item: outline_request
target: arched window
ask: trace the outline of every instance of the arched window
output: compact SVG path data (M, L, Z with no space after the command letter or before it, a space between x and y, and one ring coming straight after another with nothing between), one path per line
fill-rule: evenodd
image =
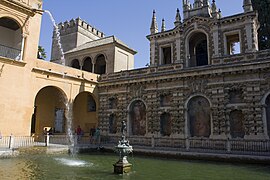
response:
M109 117L109 133L115 134L117 131L117 123L115 114L111 114Z
M24 40L22 37L22 31L18 23L12 19L11 19L7 17L3 17L1 18L0 19L0 35L1 33L0 40L0 56L10 58L10 59L21 60L22 58L22 54L23 50Z
M188 51L189 57L189 67L200 66L208 65L208 50L207 37L204 33L200 32L198 32L191 36L188 43L189 43L189 53Z
M130 130L131 130L132 135L145 135L146 133L146 107L144 103L140 100L133 101L129 108L130 119L129 124L131 126Z
M72 67L78 69L80 69L80 64L78 59L74 59L73 61L72 59L71 66Z
M268 134L269 138L270 136L270 96L269 94L267 98L266 99L266 103L265 101L266 107L266 120L267 128L266 126Z
M237 110L235 110L230 113L230 133L232 138L244 138L245 133L243 121L244 121L244 116L242 112L243 111Z
M171 115L168 113L163 113L160 117L160 132L162 136L170 136L171 134L171 128L172 124L171 119Z
M96 61L94 71L96 74L105 74L106 72L106 65L105 56L103 55L99 55L96 59Z
M197 96L192 98L191 98L189 102L188 103L188 122L189 132L191 137L209 137L211 133L211 127L210 122L211 124L210 109L210 105L209 101L205 98L201 96Z
M88 95L88 102L87 100L88 104L87 102L88 106L87 104L88 110L88 112L95 112L96 110L96 103L94 99L91 95Z
M82 70L90 72L94 72L92 70L92 61L90 57L87 57L84 61L84 63L82 69Z

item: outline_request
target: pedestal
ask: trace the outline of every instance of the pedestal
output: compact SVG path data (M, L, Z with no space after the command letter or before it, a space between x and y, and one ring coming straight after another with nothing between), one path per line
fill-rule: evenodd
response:
M129 173L131 170L132 164L128 163L124 163L120 161L119 161L113 165L114 167L114 173L116 174L120 174Z

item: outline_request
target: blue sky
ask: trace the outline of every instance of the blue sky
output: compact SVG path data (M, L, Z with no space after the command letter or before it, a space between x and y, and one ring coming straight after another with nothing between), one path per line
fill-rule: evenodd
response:
M150 61L149 58L150 50L149 41L145 38L150 32L150 27L153 9L156 10L157 21L160 30L162 18L166 19L165 20L167 30L171 29L175 26L173 23L175 19L176 9L179 8L182 16L182 0L44 0L43 5L43 9L51 12L57 23L79 17L106 34L106 36L114 35L124 42L130 47L134 49L138 52L135 56L135 68L144 67ZM48 15L44 14L42 19L42 23L40 41L40 45L44 47L48 57L47 59L50 59L53 27ZM242 4L243 0L216 0L216 4L221 10L223 17L243 12Z

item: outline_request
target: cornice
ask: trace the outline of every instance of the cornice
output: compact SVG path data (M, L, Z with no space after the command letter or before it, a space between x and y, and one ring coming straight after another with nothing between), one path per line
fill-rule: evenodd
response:
M17 10L22 12L33 17L35 14L34 10L28 5L23 5L25 4L18 2L20 1L8 0L1 0L4 5L5 3L5 5Z

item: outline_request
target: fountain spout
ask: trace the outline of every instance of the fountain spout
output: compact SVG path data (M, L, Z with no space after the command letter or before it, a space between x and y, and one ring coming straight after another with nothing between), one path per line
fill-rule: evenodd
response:
M42 15L45 11L41 9L32 9L33 12L38 13L42 13Z

